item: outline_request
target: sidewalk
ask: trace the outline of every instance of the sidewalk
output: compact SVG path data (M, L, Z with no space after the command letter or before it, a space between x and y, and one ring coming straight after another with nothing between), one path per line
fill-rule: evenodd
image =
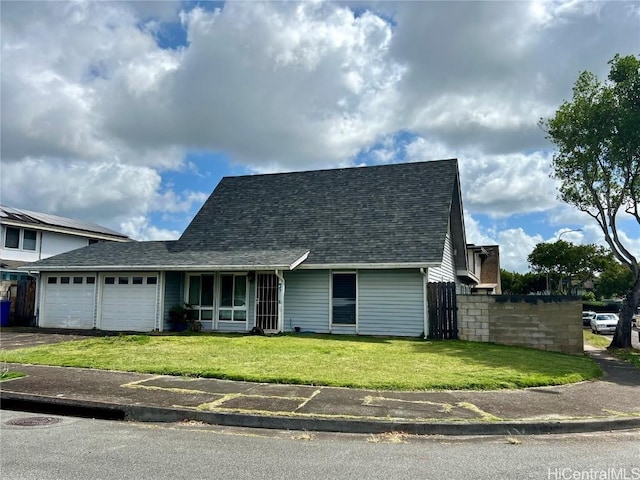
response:
M340 388L240 382L211 379L165 376L71 368L8 364L9 370L23 372L28 376L0 383L1 408L127 420L153 422L197 421L212 424L296 430L371 433L398 431L407 433L452 435L565 433L640 428L640 370L609 356L605 350L589 349L589 353L605 372L604 379L564 386L495 391L444 391L422 392L374 391Z

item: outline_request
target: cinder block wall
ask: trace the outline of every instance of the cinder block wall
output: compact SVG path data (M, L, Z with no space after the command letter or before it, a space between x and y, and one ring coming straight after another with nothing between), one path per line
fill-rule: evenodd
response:
M583 340L581 312L583 303L577 299L567 299L560 297L536 296L525 296L457 295L459 339L522 346L571 354L583 354Z

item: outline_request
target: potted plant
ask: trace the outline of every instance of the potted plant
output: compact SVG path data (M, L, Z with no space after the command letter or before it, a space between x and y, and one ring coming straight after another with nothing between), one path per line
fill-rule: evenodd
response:
M187 329L191 321L192 317L191 305L185 303L181 304L175 304L170 308L169 313L169 320L172 326L172 329L179 332Z

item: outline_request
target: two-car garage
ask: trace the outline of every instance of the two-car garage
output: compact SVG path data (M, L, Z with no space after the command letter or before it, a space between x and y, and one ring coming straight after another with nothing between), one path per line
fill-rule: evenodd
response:
M101 274L82 272L58 274L44 274L41 283L39 326L44 327L90 329L94 328L102 330L123 331L139 331L143 332L156 330L158 323L160 275L156 272L117 272Z

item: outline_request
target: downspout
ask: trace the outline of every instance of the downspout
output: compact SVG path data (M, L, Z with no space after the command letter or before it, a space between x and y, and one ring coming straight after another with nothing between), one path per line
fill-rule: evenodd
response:
M27 272L28 275L34 277L36 285L36 290L34 302L34 311L33 316L34 318L30 320L30 326L40 327L39 321L41 292L42 286L42 280L40 272Z
M423 310L424 332L424 339L427 339L428 335L428 329L429 325L428 320L428 315L427 292L428 270L424 268L420 268L420 271L423 277L422 285L423 289Z
M158 284L156 292L156 299L158 311L156 318L157 326L157 331L162 332L164 329L164 315L165 311L164 304L164 293L166 290L165 284L166 280L165 277L166 273L163 271L158 271Z
M284 305L285 283L284 276L277 269L274 271L276 276L279 280L278 299L278 331L283 333L284 327Z

